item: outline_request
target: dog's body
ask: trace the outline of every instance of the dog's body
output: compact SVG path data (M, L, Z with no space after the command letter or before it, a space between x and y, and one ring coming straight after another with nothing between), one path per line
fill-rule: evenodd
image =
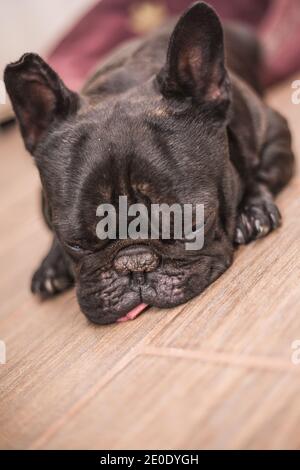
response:
M55 233L52 248L33 278L32 290L42 295L52 295L64 290L76 281L78 299L83 312L96 323L114 322L142 303L162 307L171 307L184 302L198 294L226 270L232 261L234 244L247 243L268 233L280 225L280 214L272 198L291 179L293 167L290 135L286 121L261 101L258 73L259 63L259 46L252 35L236 28L225 30L227 65L225 69L222 27L214 11L203 3L198 3L185 13L175 27L171 24L145 39L134 41L115 52L90 79L79 96L69 91L55 74L37 55L26 55L18 62L7 67L5 79L28 150L34 155L42 179L46 219ZM102 243L95 237L96 209L100 202L114 203L118 195L127 195L130 202L157 203L200 203L205 205L205 245L199 252L187 253L179 241L148 240L116 240L110 243ZM31 107L26 103L25 92L31 96Z

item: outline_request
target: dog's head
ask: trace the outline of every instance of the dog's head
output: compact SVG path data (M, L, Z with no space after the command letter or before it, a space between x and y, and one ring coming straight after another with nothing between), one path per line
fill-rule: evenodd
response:
M8 66L5 73L5 82L12 101L26 147L33 156L39 170L50 213L53 229L74 266L78 299L83 312L92 320L99 323L108 323L116 321L141 304L170 307L183 303L198 294L228 267L232 258L236 210L239 190L238 178L230 161L226 127L230 105L230 83L224 63L223 31L219 19L211 8L199 2L185 13L178 22L170 38L165 65L142 84L128 88L127 92L101 97L79 95L67 89L55 72L38 55L26 54L19 61ZM130 203L143 203L148 207L154 203L204 204L205 213L205 241L202 250L187 250L184 240L166 239L130 239L100 240L96 233L97 221L96 212L99 205L105 203L116 205L120 195L126 195Z

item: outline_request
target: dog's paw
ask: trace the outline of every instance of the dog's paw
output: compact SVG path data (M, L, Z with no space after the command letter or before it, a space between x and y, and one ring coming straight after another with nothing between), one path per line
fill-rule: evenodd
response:
M238 216L235 237L235 243L240 244L246 244L252 241L263 237L270 233L281 225L281 215L277 207L274 203L267 201L262 201L259 203L245 205Z
M70 288L74 284L74 280L63 263L58 263L55 265L51 265L46 262L43 262L38 270L34 274L32 278L31 285L31 291L36 294L43 298L49 298L61 293Z

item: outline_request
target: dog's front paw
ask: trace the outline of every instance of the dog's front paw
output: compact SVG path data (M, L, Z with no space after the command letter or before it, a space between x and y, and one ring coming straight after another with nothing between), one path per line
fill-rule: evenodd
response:
M238 216L235 237L235 242L238 244L246 244L252 241L263 237L270 233L273 230L277 228L281 225L281 215L276 205L269 201L262 201L259 203L245 205L241 210Z
M43 262L38 270L34 274L31 283L31 291L36 294L43 298L48 298L56 295L70 288L74 283L73 277L70 274L63 263L58 263L54 265L48 264L47 262Z

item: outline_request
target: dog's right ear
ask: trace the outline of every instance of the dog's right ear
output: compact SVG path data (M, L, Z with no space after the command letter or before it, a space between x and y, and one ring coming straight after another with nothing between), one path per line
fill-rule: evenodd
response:
M35 54L25 54L17 62L9 64L6 68L4 74L5 85L13 106L26 147L32 154L49 127L54 121L63 119L76 112L79 106L79 96L67 88L59 77L50 66L45 63L41 57Z

